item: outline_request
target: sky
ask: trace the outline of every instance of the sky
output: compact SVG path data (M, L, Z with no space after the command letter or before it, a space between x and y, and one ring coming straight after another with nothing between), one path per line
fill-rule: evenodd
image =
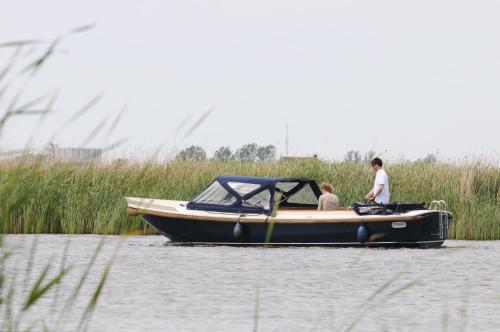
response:
M52 40L76 27L94 23L94 29L78 34L65 34L55 53L34 79L25 85L21 74L0 101L0 112L4 111L17 90L23 88L23 101L48 93L58 93L53 112L40 121L35 116L14 119L8 122L0 140L0 150L7 151L29 146L41 148L50 141L62 147L105 147L123 138L127 141L112 152L118 157L146 158L159 150L168 156L189 145L201 145L210 155L220 146L229 146L234 150L247 143L276 146L279 155L285 155L287 127L289 140L288 156L317 156L329 160L340 160L348 150L373 151L388 159L418 159L435 152L442 159L485 156L494 159L500 157L500 2L483 0L359 1L233 1L109 1L17 0L4 3L0 15L0 42L38 38L46 42L31 53L22 55L20 64L43 52ZM63 125L90 100L102 92L103 96L90 110L68 125ZM0 71L12 54L13 48L0 48ZM123 117L108 136L113 122L125 106ZM102 123L102 130L93 132Z

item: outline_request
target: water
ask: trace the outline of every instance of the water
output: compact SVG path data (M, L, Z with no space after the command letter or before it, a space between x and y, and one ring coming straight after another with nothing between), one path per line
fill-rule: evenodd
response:
M114 249L119 245L111 272L90 323L88 331L255 331L299 331L348 330L351 326L353 331L381 330L396 331L489 331L500 330L500 241L446 241L446 248L434 249L294 248L185 247L168 245L166 238L158 236L141 237L108 237L77 302L63 314L68 320L61 330L74 330ZM55 300L54 291L23 319L23 323L42 318L52 327L57 326L53 321L64 305L64 300L81 275L101 237L97 236L39 235L33 270L39 272L48 261L53 262L53 276L59 268L65 243L70 240L66 261L74 265L74 270L66 278ZM18 284L20 290L34 235L11 235L6 237L7 247L14 248L15 254L10 261L9 274L18 271Z

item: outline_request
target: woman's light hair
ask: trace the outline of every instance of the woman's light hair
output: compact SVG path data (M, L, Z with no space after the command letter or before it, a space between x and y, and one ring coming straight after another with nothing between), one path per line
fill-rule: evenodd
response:
M332 193L333 191L333 186L329 183L321 183L320 188L323 191L328 191L326 192Z

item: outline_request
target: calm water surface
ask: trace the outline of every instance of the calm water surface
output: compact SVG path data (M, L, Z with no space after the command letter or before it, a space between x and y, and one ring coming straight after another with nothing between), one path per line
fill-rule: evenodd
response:
M87 331L322 331L326 330L381 331L500 331L500 241L447 241L444 249L425 249L304 248L200 247L172 246L161 236L133 237L106 237L106 242L76 303L65 311L61 310L71 289L78 281L102 237L92 236L39 235L33 270L39 273L46 263L53 262L52 276L60 267L65 245L69 239L66 262L75 266L56 295L54 291L26 316L25 322L42 318L51 326L58 326L53 322L61 311L67 322L58 329L71 331L79 321L105 267L115 248L119 246L110 274ZM17 270L17 284L21 286L35 235L8 235L6 239L7 246L15 252L10 261L9 272L13 276Z

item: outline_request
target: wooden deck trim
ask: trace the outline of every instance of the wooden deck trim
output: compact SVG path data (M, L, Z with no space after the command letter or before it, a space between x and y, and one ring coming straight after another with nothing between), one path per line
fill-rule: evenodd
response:
M414 215L412 216L398 215L376 216L378 215L356 216L348 218L315 219L309 218L292 218L282 217L274 218L261 215L256 217L250 216L242 216L239 221L242 223L261 223L263 224L272 222L276 224L310 224L333 223L356 223L363 222L368 223L375 222L416 221L421 219L426 215ZM186 214L178 212L166 212L143 209L138 209L128 207L127 212L130 216L143 215L150 215L175 219L179 219L192 221L213 222L218 222L235 223L238 219L237 215L224 216L220 214L216 216L206 216Z

